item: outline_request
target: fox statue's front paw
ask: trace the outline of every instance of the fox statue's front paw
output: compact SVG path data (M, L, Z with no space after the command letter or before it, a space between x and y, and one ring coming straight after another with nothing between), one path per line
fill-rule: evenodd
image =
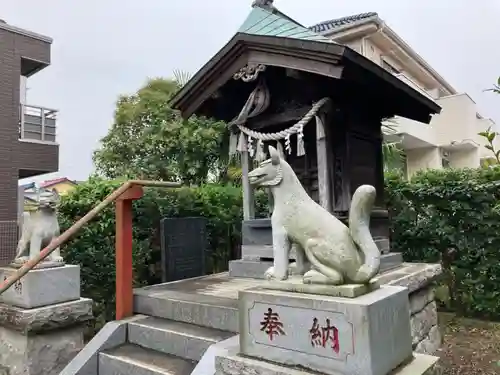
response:
M278 281L286 280L288 277L288 269L285 270L285 272L276 272L276 271L275 267L270 267L265 273L265 278L268 280L280 280Z
M18 264L23 264L27 262L28 262L29 258L28 256L21 256L21 257L14 259L13 263Z

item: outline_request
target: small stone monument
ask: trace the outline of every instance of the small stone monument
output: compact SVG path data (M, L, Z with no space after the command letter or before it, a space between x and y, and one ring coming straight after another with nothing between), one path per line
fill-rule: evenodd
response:
M66 265L57 248L49 257L28 273L0 296L0 362L7 370L9 375L56 375L84 346L83 337L84 327L83 323L93 318L92 311L92 300L80 297L80 266ZM5 280L16 272L25 262L34 257L59 234L56 209L59 198L55 191L41 191L39 195L36 209L23 215L22 235L19 241L17 255L9 267L0 267L0 280Z
M413 356L408 289L401 287L379 285L375 278L380 266L380 252L370 233L369 224L370 214L375 197L375 187L363 184L354 193L350 211L348 227L309 197L290 166L273 147L269 147L271 158L249 173L249 181L255 185L269 187L273 195L274 207L272 218L274 264L265 274L269 281L264 287L239 291L240 352L216 358L216 374L231 375L238 373L301 374L313 371L329 375L385 375L403 373L415 375L432 373L437 358L423 355ZM295 249L296 261L294 272L290 272L289 255L292 245Z

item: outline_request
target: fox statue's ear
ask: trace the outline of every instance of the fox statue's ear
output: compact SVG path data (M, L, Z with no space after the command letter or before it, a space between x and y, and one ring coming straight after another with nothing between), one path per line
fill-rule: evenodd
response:
M272 147L274 146L269 146L268 148L269 150L271 161L273 165L277 165L280 164L280 155L276 148Z

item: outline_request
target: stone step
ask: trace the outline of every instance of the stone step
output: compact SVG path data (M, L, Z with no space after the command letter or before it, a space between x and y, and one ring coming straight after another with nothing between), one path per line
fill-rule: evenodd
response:
M145 348L191 360L199 361L205 352L211 345L235 335L234 333L203 327L181 322L150 317L129 323L128 326L128 339L129 343L138 345Z
M238 308L237 299L227 298L222 298L214 296L192 293L185 293L168 290L161 293L157 293L153 290L144 289L134 291L134 313L141 314L174 321L192 324L203 327L232 332L238 332Z
M243 259L238 260L229 261L229 274L231 277L248 278L263 279L266 270L273 265L273 261L269 260ZM387 253L381 255L380 273L382 273L399 266L403 263L402 253Z
M190 375L195 366L194 362L140 347L135 345L127 344L106 352L99 353L99 375Z

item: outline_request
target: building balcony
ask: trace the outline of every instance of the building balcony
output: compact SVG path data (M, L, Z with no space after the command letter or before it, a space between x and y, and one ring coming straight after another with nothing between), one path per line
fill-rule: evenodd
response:
M409 77L403 73L396 74L396 76L411 87L435 102L442 108L441 112L433 116L429 124L425 124L404 118L397 117L393 120L396 127L396 133L384 136L389 141L400 141L404 149L408 150L415 149L422 149L430 147L440 147L444 150L462 151L471 150L479 146L477 133L483 129L479 125L481 120L478 119L476 103L465 93L446 96L438 97L437 92L426 90Z
M41 107L22 104L20 106L20 132L19 136L20 140L40 142L43 143L50 143L52 144L56 142L56 124L57 110Z
M19 156L20 160L19 171L19 178L26 178L46 173L57 172L59 163L59 146L56 140L56 129L57 111L52 109L36 106L20 104L19 131Z
M404 150L408 150L431 147L436 147L436 139L434 130L431 125L419 122L402 117L396 116L393 121L393 123L396 131L391 134L385 134L384 137L388 142L400 142Z
M478 120L476 103L465 93L438 98L437 102L442 108L441 113L433 117L431 124L435 130L437 140L439 145L443 146L468 143L468 141L477 141L477 132L481 131Z

